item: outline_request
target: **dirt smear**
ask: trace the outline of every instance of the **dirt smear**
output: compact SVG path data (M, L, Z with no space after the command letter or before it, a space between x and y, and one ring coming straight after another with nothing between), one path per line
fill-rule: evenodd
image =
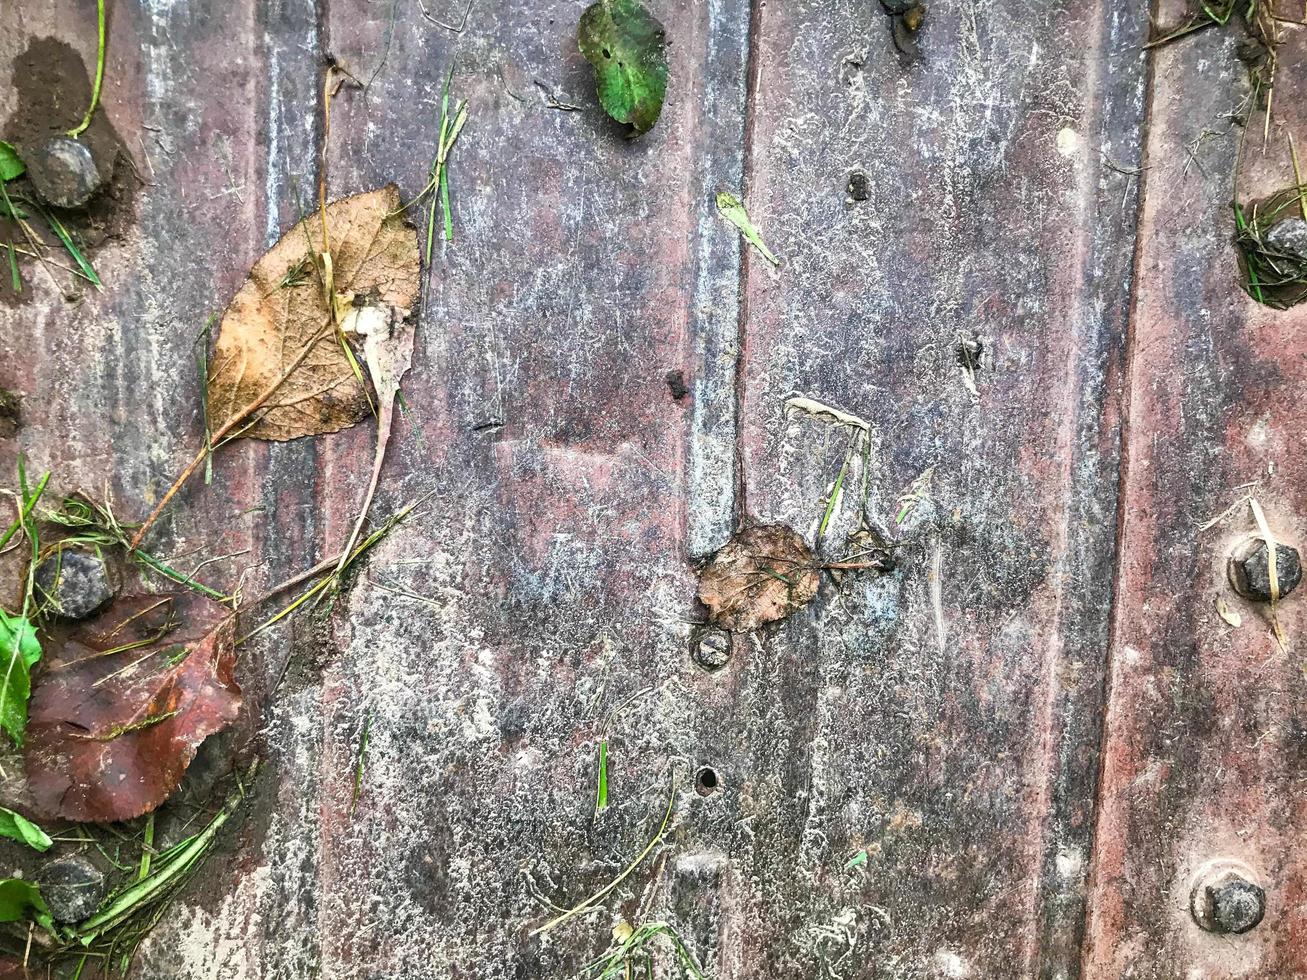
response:
M91 99L91 76L81 56L72 46L53 38L36 38L12 62L9 80L18 96L14 112L0 125L0 138L12 143L25 159L47 139L66 132L79 124ZM80 139L89 147L97 168L105 177L102 187L84 207L73 209L51 208L93 262L96 250L106 242L123 238L135 221L135 200L141 179L124 144L101 107ZM49 280L29 260L24 271L24 289L16 296L6 276L0 278L0 302L14 306L31 300L39 291L50 289ZM20 231L0 221L0 240L22 241ZM10 183L10 189L26 195L31 189L25 176ZM44 229L52 257L59 257L59 243ZM41 229L39 220L32 227Z

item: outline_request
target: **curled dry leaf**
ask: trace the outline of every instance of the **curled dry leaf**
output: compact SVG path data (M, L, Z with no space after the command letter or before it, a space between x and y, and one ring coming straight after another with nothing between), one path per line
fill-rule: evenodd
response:
M33 693L25 757L30 793L47 815L79 821L104 822L131 819L153 810L177 788L202 741L234 722L242 700L234 676L234 617L227 608L194 593L122 596L93 621L53 630L46 647L48 660Z
M415 337L415 325L405 320L395 308L366 305L354 308L345 318L342 325L346 332L363 336L365 359L378 399L378 426L374 462L368 489L350 538L341 556L338 572L344 568L359 537L377 487L392 428L395 403L403 377L411 367Z
M699 598L709 610L713 623L730 630L748 631L765 624L786 618L816 595L820 582L811 551L795 531L783 525L761 525L748 528L735 536L710 561L700 574Z
M390 185L329 203L326 208L330 263L321 263L321 216L315 212L291 228L256 264L223 315L207 384L211 427L216 433L237 420L233 435L278 440L337 431L361 420L369 411L369 400L333 328L333 315L345 326L353 308L374 308L403 321L418 300L419 256L416 233L403 216L398 188ZM329 266L331 308L321 278ZM273 386L276 390L253 411L249 410Z

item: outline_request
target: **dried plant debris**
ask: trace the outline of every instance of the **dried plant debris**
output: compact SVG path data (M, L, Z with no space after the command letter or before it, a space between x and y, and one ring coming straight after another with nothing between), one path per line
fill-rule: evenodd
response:
M398 188L392 185L329 203L325 214L330 233L330 293L318 277L290 280L293 269L320 264L316 246L319 215L315 213L294 226L256 264L221 319L208 382L209 414L215 433L227 430L230 436L282 440L338 431L369 415L369 399L331 327L338 321L343 328L364 307L377 317L405 319L418 296L418 257L416 233L401 214Z
M89 622L51 628L45 638L46 663L33 692L25 753L30 792L42 811L51 816L87 822L123 821L152 811L176 789L202 741L233 722L242 703L234 675L235 618L228 608L193 593L119 596L107 610Z
M891 18L892 35L895 46L908 62L920 60L922 56L917 37L924 24L927 6L919 0L881 0L882 6Z
M602 980L624 980L635 977L655 977L653 946L660 940L668 946L685 975L696 980L708 980L679 933L666 922L645 922L637 927L622 919L612 930L613 942L603 955L586 966L581 976Z
M820 585L820 578L811 550L795 531L783 525L758 525L743 530L715 554L699 576L699 599L708 609L713 623L731 631L750 631L766 624L784 619L813 599Z
M1248 68L1251 87L1250 106L1267 109L1267 132L1269 136L1269 116L1278 65L1277 54L1282 41L1281 18L1275 13L1274 0L1190 0L1187 12L1178 23L1161 29L1144 47L1151 49L1162 47L1211 27L1225 27L1233 23L1240 24L1246 36L1238 48L1238 56Z
M597 95L604 110L615 120L630 126L633 136L647 132L658 120L665 98L669 73L665 27L637 0L600 0L586 9L581 18L578 31L578 44L582 54L595 70Z
M347 332L362 325L397 324L409 318L419 294L419 254L416 233L404 218L397 187L390 185L333 202L295 225L252 268L249 277L223 315L208 377L206 403L208 439L135 533L130 546L136 548L168 502L213 450L238 437L281 440L334 432L358 422L371 412L371 400ZM299 274L306 267L317 271L312 277Z
M1307 300L1307 185L1299 185L1281 191L1262 201L1234 205L1236 228L1235 242L1240 262L1242 286L1259 303L1277 309L1287 309Z

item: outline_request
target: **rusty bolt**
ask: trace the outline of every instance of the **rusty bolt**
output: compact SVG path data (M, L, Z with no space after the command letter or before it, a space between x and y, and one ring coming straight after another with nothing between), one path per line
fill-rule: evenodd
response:
M1265 540L1259 540L1248 551L1230 558L1229 569L1230 579L1236 591L1247 598L1263 602L1270 602L1271 594L1268 561L1268 549ZM1280 597L1286 596L1298 587L1302 578L1302 568L1299 552L1293 547L1282 544L1276 544L1276 572Z
M78 139L66 136L56 136L46 141L27 157L28 176L40 196L50 204L63 208L82 207L99 189L103 180L88 146Z
M716 628L707 628L699 634L694 645L693 656L696 662L706 670L713 671L718 670L726 664L731 652L731 639L728 632Z
M1191 893L1191 912L1198 925L1205 930L1217 934L1243 934L1256 927L1263 919L1266 907L1265 891L1249 879L1246 867L1232 864L1217 864L1197 880Z
M34 582L37 595L47 611L67 619L79 620L87 618L105 606L113 598L115 590L114 572L100 554L67 547L58 551L41 561L35 571Z
M107 891L106 877L96 865L84 856L75 855L50 861L37 874L37 881L52 918L61 923L75 923L87 919L97 910Z

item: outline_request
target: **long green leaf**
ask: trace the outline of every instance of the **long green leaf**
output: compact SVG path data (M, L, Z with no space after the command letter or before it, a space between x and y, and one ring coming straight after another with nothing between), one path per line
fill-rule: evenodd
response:
M0 609L0 665L4 665L0 678L0 728L7 732L18 746L22 746L27 722L27 711L31 687L30 673L32 666L41 658L41 648L32 623L22 616L11 616Z
M45 851L54 843L43 829L14 811L0 806L0 835L24 843L38 851Z

